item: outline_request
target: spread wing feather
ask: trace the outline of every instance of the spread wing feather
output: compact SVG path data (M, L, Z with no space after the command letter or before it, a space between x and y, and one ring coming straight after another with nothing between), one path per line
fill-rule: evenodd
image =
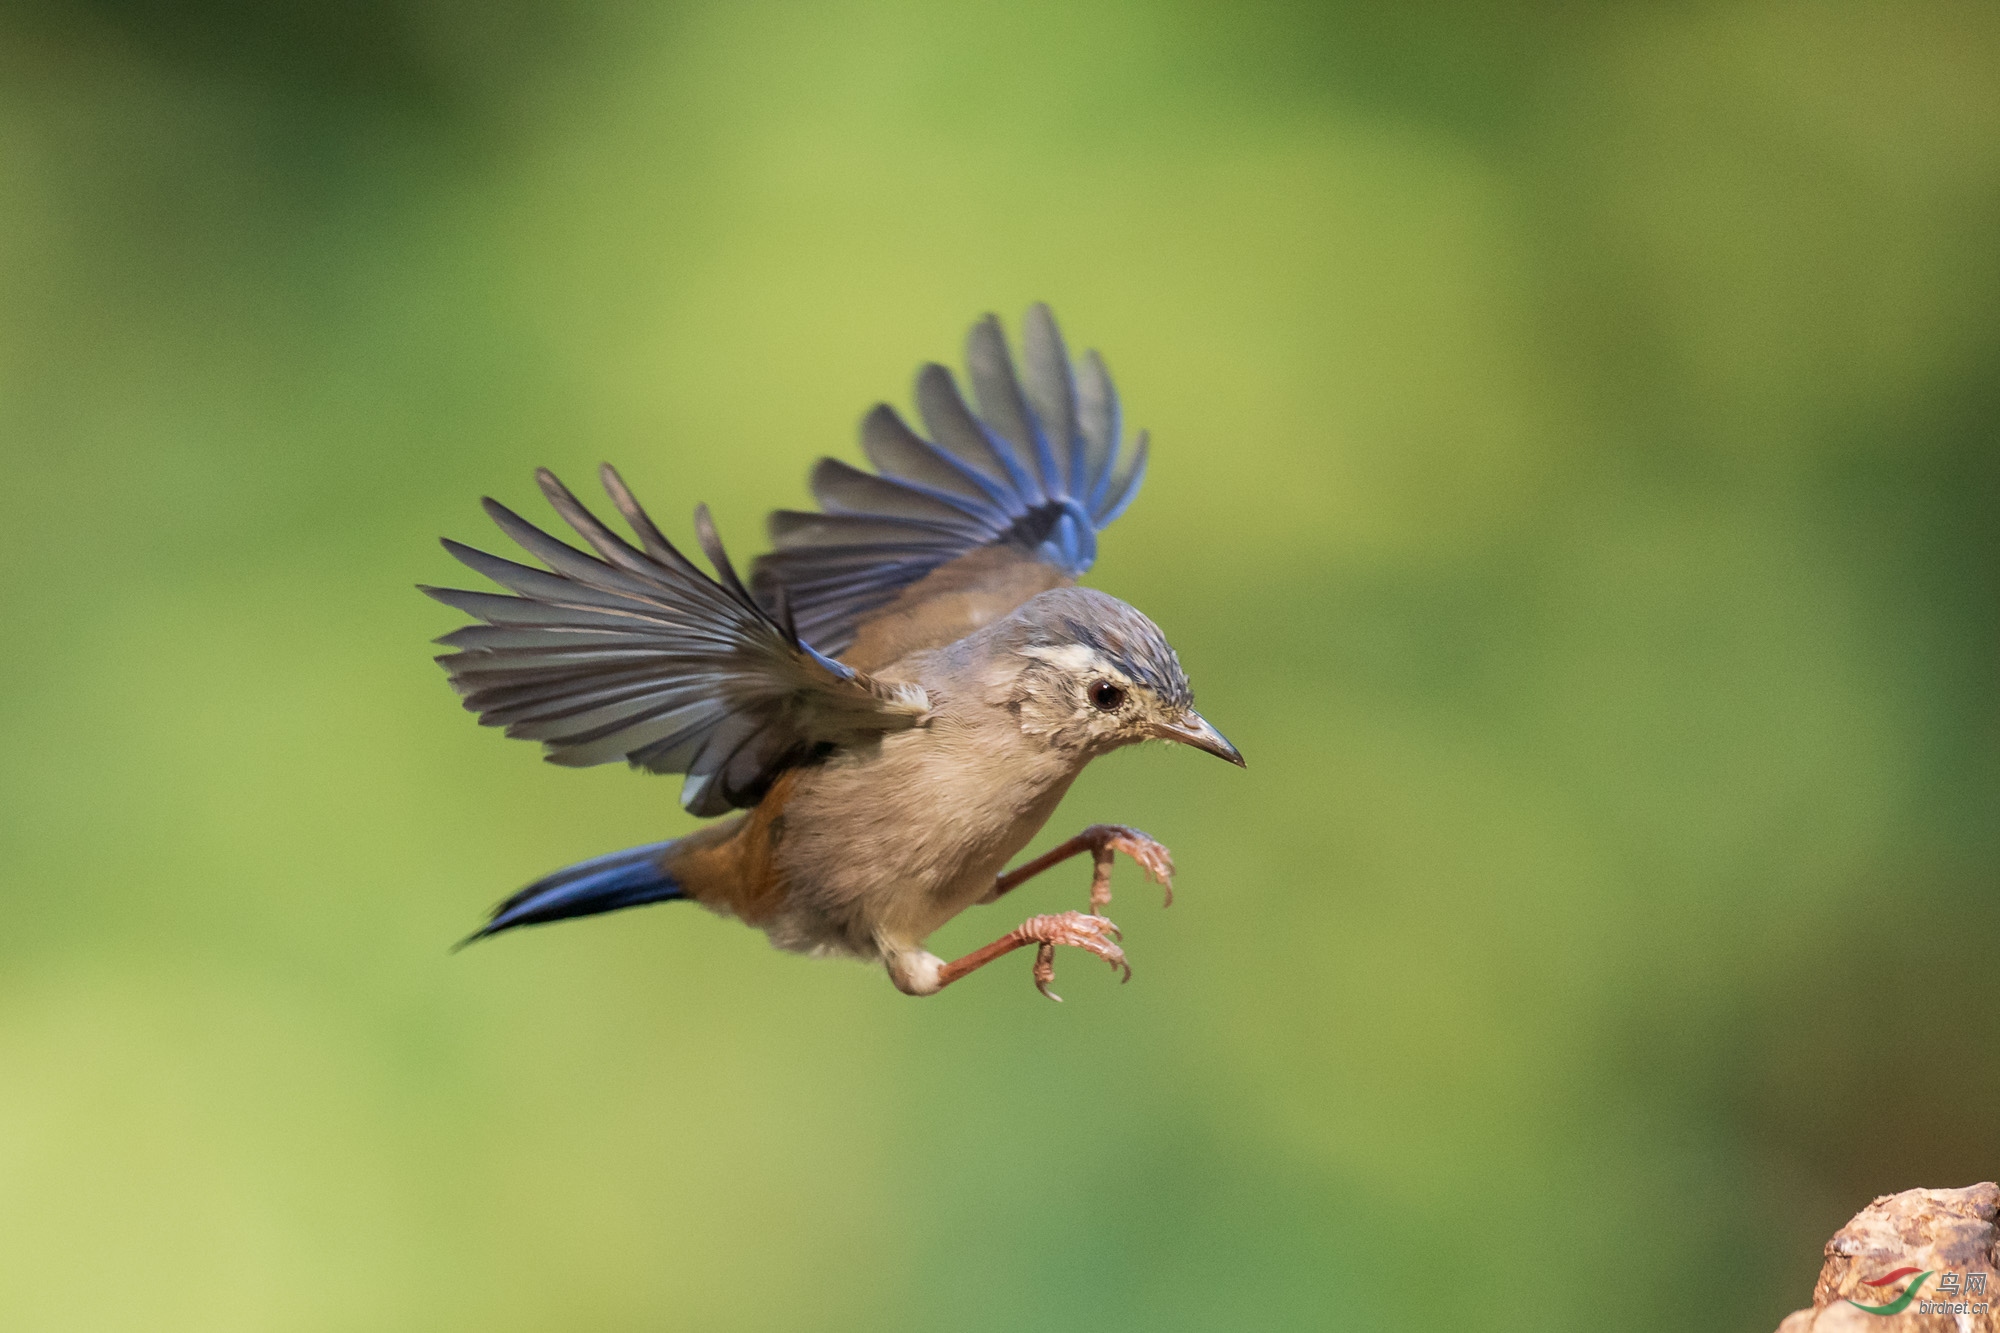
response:
M782 602L776 615L748 593L735 572L704 506L696 511L696 534L718 577L711 578L667 541L608 465L602 474L606 489L640 540L636 548L603 524L545 469L536 477L551 505L595 553L577 550L489 498L484 508L504 533L547 568L537 569L448 540L443 544L460 561L516 595L427 587L425 593L482 621L438 640L455 651L438 659L481 722L542 743L551 762L577 767L625 759L638 768L687 774L681 800L692 813L709 816L756 803L783 769L822 753L915 725L929 706L920 688L880 683L821 653L800 639Z
M1039 587L1075 580L1095 562L1097 533L1127 507L1143 479L1147 446L1143 432L1126 448L1117 396L1105 367L1094 351L1073 365L1048 307L1036 304L1024 320L1020 378L997 319L990 315L970 330L966 357L976 414L946 368L932 363L918 371L914 400L927 440L886 405L875 407L861 422L861 444L875 474L826 458L817 463L809 480L821 512L777 511L768 520L775 550L756 561L751 586L767 607L782 597L800 633L825 653L844 653L867 625L914 585L961 558L992 549L1049 567ZM898 643L940 645L970 631L961 600ZM999 596L1032 595L1036 578L994 578ZM979 569L1003 573L1006 561L988 560Z

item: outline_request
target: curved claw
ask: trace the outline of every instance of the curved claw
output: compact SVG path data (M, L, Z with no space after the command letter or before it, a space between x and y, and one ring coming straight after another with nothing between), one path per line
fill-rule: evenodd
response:
M1164 892L1164 906L1171 906L1173 901L1172 877L1176 870L1170 852L1163 844L1131 826L1101 825L1088 830L1085 836L1095 835L1105 852L1123 852L1134 860L1149 878L1162 887Z
M1024 941L1034 941L1039 945L1033 970L1034 985L1045 997L1060 1002L1061 998L1049 988L1054 976L1054 950L1057 945L1082 948L1102 958L1116 971L1123 972L1122 980L1129 982L1131 967L1117 941L1120 936L1115 923L1102 916L1072 911L1032 918L1017 929L1016 936Z
M1155 882L1170 888L1175 867L1167 848L1148 836L1133 830L1127 830L1111 841L1110 846L1131 856Z
M1060 1004L1063 998L1048 988L1053 980L1053 963L1054 949L1052 944L1045 942L1039 946L1033 969L1034 986L1047 998Z

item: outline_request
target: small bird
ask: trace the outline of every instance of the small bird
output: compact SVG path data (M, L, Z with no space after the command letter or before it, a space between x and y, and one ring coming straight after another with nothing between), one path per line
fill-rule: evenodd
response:
M1076 585L1094 561L1098 533L1130 504L1146 471L1147 434L1125 444L1116 390L1094 351L1073 363L1047 306L1034 305L1024 319L1019 377L997 317L972 327L965 352L976 412L943 365L924 365L914 385L922 436L885 403L866 414L859 434L874 473L822 457L809 478L820 512L774 511L768 522L774 550L755 561L748 585L739 578L703 505L693 523L713 578L669 543L609 464L600 479L639 543L612 532L545 468L535 475L549 503L595 555L560 541L488 497L484 511L545 570L444 540L452 556L514 595L423 586L421 591L480 620L437 640L454 651L437 659L479 722L544 745L548 762L579 768L623 759L636 769L686 775L680 802L697 817L744 812L680 838L624 850L556 871L506 899L465 943L519 927L683 898L762 929L780 950L881 962L903 993L928 996L1015 948L1035 947L1034 983L1049 998L1056 946L1083 948L1130 976L1117 927L1105 916L1114 854L1127 853L1171 896L1172 860L1164 846L1129 826L1097 825L1005 874L1090 759L1149 738L1184 743L1242 766L1240 752L1200 715L1175 650L1149 618L1115 597ZM1034 916L989 945L949 963L925 950L926 938L969 906L993 901L1054 864L1086 852L1095 860L1087 910Z

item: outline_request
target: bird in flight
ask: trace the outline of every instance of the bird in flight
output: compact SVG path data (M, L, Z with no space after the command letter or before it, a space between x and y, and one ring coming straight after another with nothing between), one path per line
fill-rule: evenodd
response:
M1147 435L1125 441L1116 390L1095 352L1072 362L1048 307L1036 304L1024 319L1020 375L996 317L973 326L965 351L973 406L944 366L925 365L915 381L920 434L884 403L863 418L860 443L875 472L823 457L809 477L819 512L775 511L768 521L774 548L739 579L703 505L693 527L713 576L670 543L608 464L600 478L638 544L610 530L545 468L536 477L550 505L590 550L557 539L489 497L484 510L542 569L445 540L450 554L509 593L423 587L426 594L479 620L437 640L454 651L437 659L479 722L544 745L549 762L577 768L620 760L655 773L685 774L680 801L695 816L738 814L679 838L617 852L549 874L500 904L469 941L525 926L663 901L690 900L764 930L779 949L881 962L904 993L928 996L1006 953L1033 946L1035 985L1048 996L1056 946L1083 948L1130 976L1117 928L1105 915L1114 853L1127 853L1171 896L1172 861L1165 847L1129 826L1097 825L1005 874L1090 759L1149 738L1184 743L1242 766L1240 752L1197 712L1177 654L1151 619L1115 597L1076 585L1095 559L1098 534L1132 501L1146 470ZM1033 916L989 945L949 963L925 950L926 938L970 905L992 902L1040 871L1085 852L1095 861L1087 910Z

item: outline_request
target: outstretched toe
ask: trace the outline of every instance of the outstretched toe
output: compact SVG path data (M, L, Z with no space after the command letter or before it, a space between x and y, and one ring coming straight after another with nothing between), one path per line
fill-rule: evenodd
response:
M1172 879L1175 868L1170 852L1163 844L1135 828L1118 825L1097 825L1087 830L1083 836L1091 840L1100 851L1100 876L1108 867L1108 853L1122 852L1131 857L1153 881L1162 886L1165 893L1165 906L1173 902ZM1104 897L1108 901L1108 880Z
M1035 985L1048 998L1060 1002L1061 998L1048 988L1053 976L1054 947L1061 946L1082 948L1106 960L1113 970L1122 972L1122 981L1130 981L1131 966L1117 940L1122 937L1115 924L1105 917L1074 911L1031 918L1016 930L1022 938L1040 943L1033 973Z
M1171 890L1171 882L1175 868L1170 852L1165 846L1149 836L1132 829L1125 829L1111 844L1115 850L1122 851L1132 857L1155 882Z

